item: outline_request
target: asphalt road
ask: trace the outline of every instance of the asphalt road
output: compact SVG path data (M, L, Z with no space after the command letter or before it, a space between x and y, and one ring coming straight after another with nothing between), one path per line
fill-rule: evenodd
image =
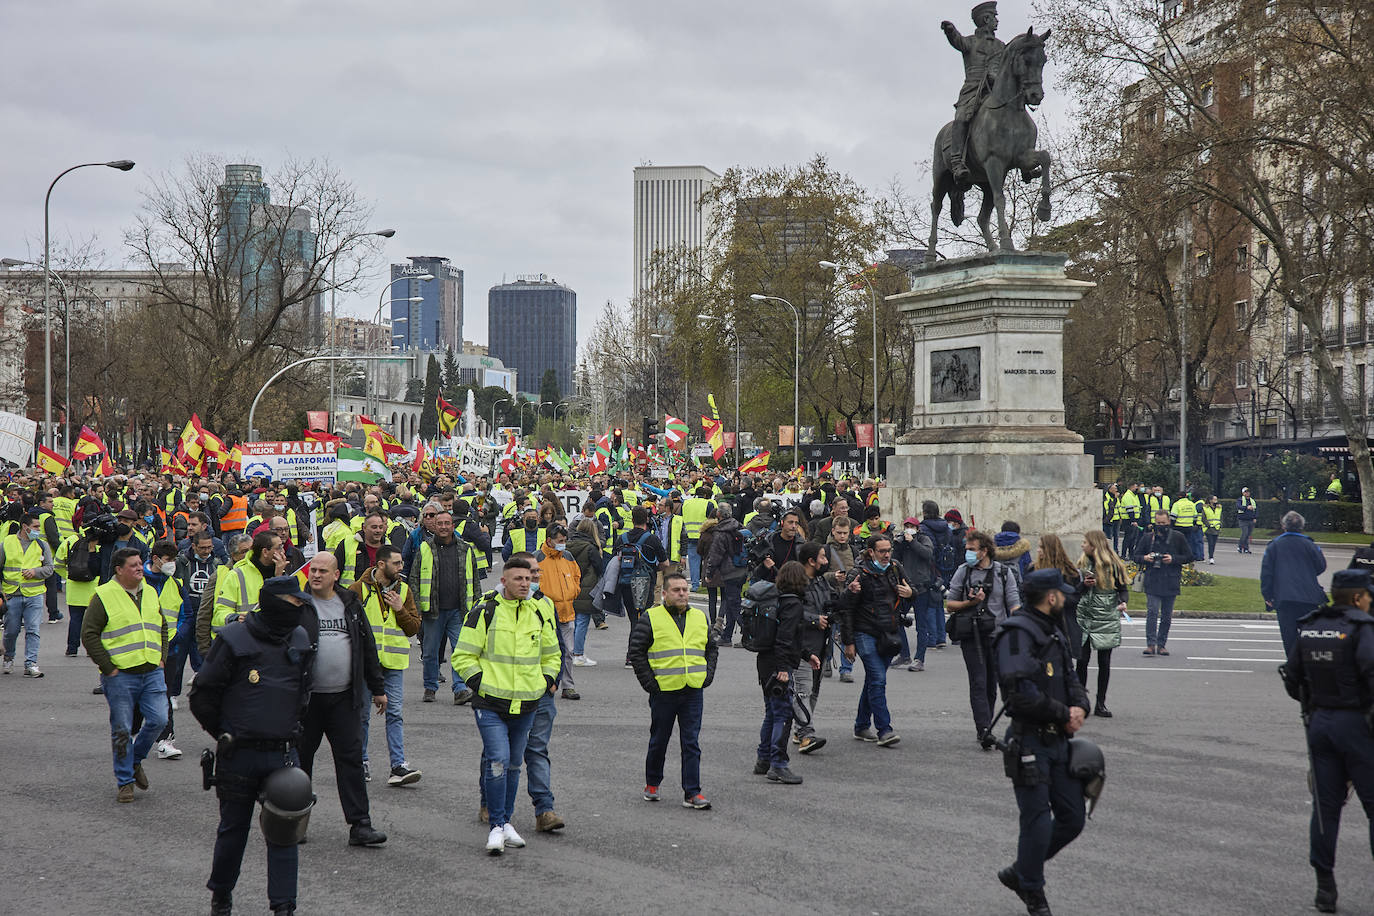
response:
M850 914L1017 914L1025 911L993 874L1015 856L1016 812L999 756L976 749L958 649L932 652L926 673L892 672L888 695L902 744L886 750L850 738L859 686L826 679L817 720L830 745L793 763L806 784L787 788L750 775L762 706L749 652L725 649L705 708L703 782L715 809L701 812L680 808L673 749L662 801L651 806L640 799L647 721L646 701L622 660L626 625L615 619L612 630L591 633L588 652L603 664L575 672L582 701L561 701L552 745L557 809L569 825L560 836L537 835L523 787L515 821L530 845L492 860L481 852L487 829L475 821L479 742L470 709L420 702L418 651L407 678L407 750L424 779L411 789L371 783L373 821L392 838L381 849L349 849L327 754L317 768L318 805L301 858L300 913L747 913L785 910ZM1297 710L1273 673L1280 655L1276 627L1270 622L1188 620L1175 623L1169 658L1142 658L1143 624L1136 620L1117 656L1109 700L1116 717L1087 723L1109 760L1106 796L1083 836L1048 867L1049 896L1058 913L1267 915L1309 912L1313 888L1306 850L1309 802ZM0 801L7 872L2 911L43 914L202 913L216 818L214 795L200 791L196 756L208 740L181 705L178 761L148 761L151 789L128 806L115 804L105 702L90 693L96 674L88 659L62 657L61 626L43 626L42 680L0 676L6 735L0 758L9 789ZM1363 813L1352 803L1339 855L1342 913L1374 913L1374 883ZM266 912L264 847L255 828L236 899L239 913ZM376 719L370 743L377 761L385 758L384 729Z

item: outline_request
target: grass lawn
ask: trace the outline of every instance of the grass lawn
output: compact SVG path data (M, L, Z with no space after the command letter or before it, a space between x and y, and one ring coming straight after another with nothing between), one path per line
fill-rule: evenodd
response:
M1317 531L1308 533L1315 541L1330 543L1368 545L1373 539L1369 534ZM1221 537L1238 538L1240 533L1240 528L1221 528ZM1266 540L1274 536L1275 532L1256 530L1251 537Z
M1216 576L1217 585L1203 587L1183 587L1175 605L1175 610L1213 613L1252 613L1257 615L1265 611L1258 579L1236 577ZM1146 610L1146 597L1143 593L1131 592L1128 607L1133 616L1137 611L1143 615Z

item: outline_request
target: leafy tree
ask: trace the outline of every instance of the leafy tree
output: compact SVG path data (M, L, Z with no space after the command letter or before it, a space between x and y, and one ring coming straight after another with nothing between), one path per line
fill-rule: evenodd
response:
M426 380L418 378L411 378L407 380L404 400L410 403L420 404L423 403L424 391Z
M442 389L445 399L462 410L462 405L456 402L462 386L460 378L460 371L456 357L452 347L447 347L445 352L442 370Z
M422 411L419 424L419 435L425 439L431 439L438 435L437 399L441 383L441 373L438 360L432 352L428 358L426 374L423 391Z
M547 413L541 405L540 413L551 418L557 410L557 405L561 399L556 371L551 368L545 370L541 380L540 391L540 401L548 404Z

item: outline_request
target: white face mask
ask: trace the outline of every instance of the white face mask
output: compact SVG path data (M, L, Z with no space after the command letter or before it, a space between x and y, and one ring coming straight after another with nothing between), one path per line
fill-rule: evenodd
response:
M174 575L176 570L176 566L175 562L166 562L161 565L160 569L163 574L169 576Z

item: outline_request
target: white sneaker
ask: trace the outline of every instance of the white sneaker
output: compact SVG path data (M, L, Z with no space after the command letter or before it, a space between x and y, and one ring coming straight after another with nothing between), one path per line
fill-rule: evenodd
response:
M502 827L491 827L485 848L489 855L495 856L503 854L505 846L505 834Z
M1215 565L1215 559L1213 558L1208 558L1208 563L1212 565Z
M589 667L596 666L597 662L584 655L573 656L573 665L576 667Z
M157 755L159 759L180 759L184 753L172 744L170 740L165 740L157 743Z
M522 848L526 846L526 842L523 840L510 823L506 823L502 829L504 845L516 848Z
M179 707L178 701L176 697L171 697L169 701L171 710L176 711Z
M24 670L24 677L31 678L42 678L44 675L40 668L36 665L27 665L26 663Z
M0 665L0 670L5 674L12 674L14 665L13 659L4 659L1 667Z

